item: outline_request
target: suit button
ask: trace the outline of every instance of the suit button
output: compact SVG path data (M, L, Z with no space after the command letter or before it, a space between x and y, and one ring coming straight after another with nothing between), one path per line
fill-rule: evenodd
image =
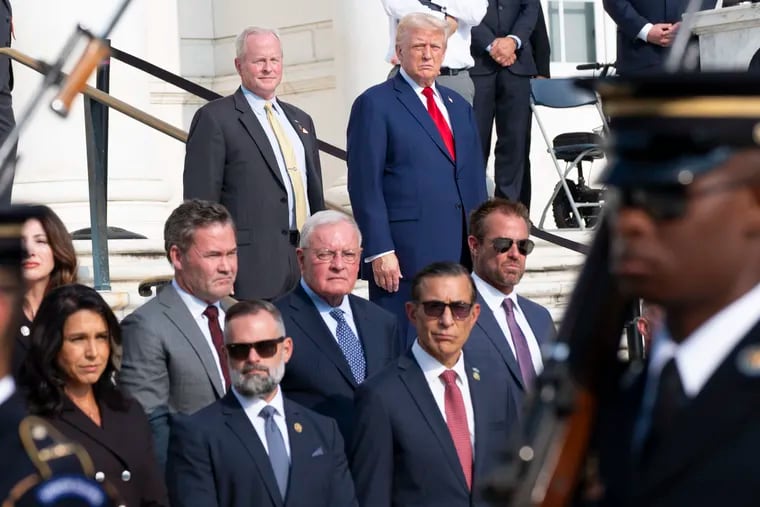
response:
M499 10L503 10L503 6L499 5L498 8Z
M284 236L289 234L289 231L285 230L281 230L281 234L284 235Z
M121 474L121 478L123 482L127 482L131 479L131 475L130 471L126 470L124 470Z
M287 197L282 197L280 201L282 203L287 203Z
M101 482L102 483L105 479L105 474L101 471L99 471L95 473L94 477L97 482Z

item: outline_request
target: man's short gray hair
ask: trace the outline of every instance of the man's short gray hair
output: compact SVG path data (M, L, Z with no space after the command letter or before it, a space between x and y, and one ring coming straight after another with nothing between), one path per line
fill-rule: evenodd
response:
M433 30L438 31L442 34L445 45L448 34L448 25L445 21L430 14L420 12L416 12L405 15L401 18L397 27L396 38L395 45L401 45L410 31L418 29Z
M278 32L274 29L253 26L249 26L242 31L237 37L235 42L236 56L237 58L241 58L246 52L246 41L249 35L258 35L271 34L280 42L280 38Z
M310 237L314 230L322 226L331 225L342 223L347 223L354 229L357 235L360 247L362 242L362 236L358 226L352 217L344 213L333 210L323 210L314 214L307 219L302 227L299 244L300 249L309 247Z

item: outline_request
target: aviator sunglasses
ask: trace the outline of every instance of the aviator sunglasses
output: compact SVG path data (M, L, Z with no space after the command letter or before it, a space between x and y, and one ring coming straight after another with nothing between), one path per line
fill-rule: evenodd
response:
M447 306L451 310L451 314L455 320L464 320L470 315L473 304L461 301L455 301L450 303L446 303L441 301L431 300L433 301L418 301L417 303L421 305L426 316L433 318L441 318Z
M506 253L511 249L513 244L517 243L517 249L521 255L526 256L532 252L535 245L532 240L528 239L515 240L511 238L500 237L492 239L492 244L496 252L500 254Z
M285 340L285 335L277 338L250 343L232 343L224 345L230 357L235 360L245 360L249 356L251 348L255 349L258 356L264 359L273 357L277 351L279 344Z

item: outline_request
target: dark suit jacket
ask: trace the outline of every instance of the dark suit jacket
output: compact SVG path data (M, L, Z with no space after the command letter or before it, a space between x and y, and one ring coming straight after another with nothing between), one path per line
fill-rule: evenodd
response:
M142 405L150 420L157 456L161 466L165 466L172 415L176 413L192 413L208 405L224 395L224 389L214 357L207 341L197 323L173 286L169 284L161 289L157 295L124 319L121 323L123 338L123 352L120 382L123 388Z
M517 361L506 339L493 314L479 292L476 297L481 307L481 312L468 340L464 347L465 353L474 352L496 358L501 369L505 371L513 386L512 392L518 409L522 407L525 392L525 388ZM518 295L519 308L524 312L529 325L540 345L552 342L556 335L556 328L549 312L546 308L528 299Z
M286 372L281 384L284 392L289 398L324 415L334 418L337 422L345 441L349 441L353 419L354 392L357 386L347 361L335 339L312 301L299 283L295 289L275 303L282 314L287 332L294 340L293 354L287 365ZM401 354L397 319L393 314L362 298L348 295L358 333L365 353L367 378L372 376Z
M466 507L487 505L481 496L482 481L492 473L502 457L510 431L518 418L507 380L489 366L487 358L464 356L475 420L475 436L472 493L468 490L450 433L421 370L410 350L387 368L361 385L357 391L357 419L352 440L350 459L360 505L364 507L414 506L419 507Z
M300 276L294 250L287 233L289 229L286 186L282 180L273 149L264 131L239 88L233 95L210 102L198 110L192 121L187 142L184 175L184 197L205 199L223 204L231 213L236 224L239 267L235 287L235 297L239 299L263 298L272 300L293 288ZM307 176L307 192L311 213L324 209L321 168L314 125L310 116L294 106L278 101L300 138L305 152Z
M284 404L291 452L291 465L286 502L282 500L268 456L254 428L233 393L229 392L224 398L193 415L178 418L172 433L167 481L173 506L265 507L344 507L356 505L354 489L348 469L342 439L335 422L286 399Z
M11 31L12 23L12 9L10 0L2 0L0 3L0 46L5 47L11 47L12 37ZM0 56L0 93L8 95L13 88L13 76L10 57L5 56Z
M618 74L623 75L639 72L656 71L661 67L670 49L658 45L645 42L636 36L647 23L657 24L662 23L674 23L679 22L688 4L688 0L602 0L605 10L617 25L617 59L616 66ZM702 0L701 10L714 7L716 0Z
M59 416L47 418L50 423L68 438L81 444L87 451L92 459L96 472L103 472L106 480L114 486L127 506L169 506L162 470L158 467L152 445L152 437L147 419L138 403L133 400L127 400L126 410L117 410L102 402L99 403L102 424L100 428L65 396L63 410ZM128 480L123 480L125 471L129 472Z
M19 435L19 425L26 415L25 405L22 397L16 391L10 398L0 405L0 450L0 471L0 504L6 499L10 491L18 482L36 471L22 445Z
M531 35L530 40L532 48L538 76L550 78L551 47L544 15L540 2L539 5L537 20L535 28Z
M363 236L364 255L368 257L395 249L402 274L408 281L422 268L434 261L448 260L457 262L461 260L466 215L486 199L485 169L472 108L460 95L445 87L438 86L452 123L457 161L452 160L438 130L422 102L400 74L365 91L353 104L348 127L348 189L354 214Z
M486 48L497 38L515 34L520 40L523 46L517 51L517 58L514 64L505 68L513 74L523 76L535 76L537 72L531 41L531 35L537 23L539 8L539 0L489 0L486 15L478 26L472 28L471 53L475 62L474 67L470 71L470 75L482 75L494 73L502 69L501 65L494 61Z
M640 411L647 369L632 378L625 377L618 390L600 408L599 446L601 475L607 494L605 505L612 506L646 505L651 507L710 506L729 504L733 506L755 506L760 498L760 482L757 478L757 451L760 447L760 380L756 359L760 353L760 323L758 323L721 364L694 399L679 413L674 423L676 430L658 447L652 450L649 467L641 467L632 450L633 432Z

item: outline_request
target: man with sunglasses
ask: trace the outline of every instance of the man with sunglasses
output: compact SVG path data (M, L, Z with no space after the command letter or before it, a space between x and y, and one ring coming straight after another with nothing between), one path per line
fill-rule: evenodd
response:
M597 89L612 121L614 161L605 178L612 191L608 200L611 217L611 271L624 295L643 298L662 307L665 319L643 368L633 368L601 407L598 433L600 475L604 485L605 505L685 506L757 505L760 489L756 471L757 451L760 447L760 224L760 80L747 74L707 73L641 77L599 82ZM602 312L604 301L594 301Z
M525 273L527 256L532 252L535 243L529 238L530 224L529 211L523 203L494 198L481 204L470 216L470 234L468 242L473 262L473 279L478 291L478 300L482 310L466 349L479 349L500 359L515 387L512 392L517 396L516 403L521 406L524 393L531 389L536 376L543 368L540 346L552 340L557 332L548 309L516 293L516 288Z
M412 282L412 300L406 304L407 315L417 332L417 338L408 352L380 373L365 382L356 390L357 418L351 445L351 465L360 504L364 507L386 507L391 505L423 507L480 507L486 505L481 493L485 478L492 474L504 449L517 414L509 380L491 357L461 351L480 312L473 283L466 268L456 263L441 262L430 265L418 273Z
M361 255L361 234L354 220L346 214L331 209L315 213L305 221L296 254L302 275L301 281L294 290L275 302L295 343L295 349L281 387L289 397L307 407L336 420L345 440L349 441L353 418L354 391L365 379L379 371L401 353L397 317L369 301L351 294L357 280Z
M167 479L173 506L266 507L272 506L352 507L357 505L341 436L335 422L285 398L279 386L293 352L293 340L287 336L282 316L274 305L261 299L237 302L226 312L225 353L232 380L232 387L224 397L191 416L179 417L172 432Z

